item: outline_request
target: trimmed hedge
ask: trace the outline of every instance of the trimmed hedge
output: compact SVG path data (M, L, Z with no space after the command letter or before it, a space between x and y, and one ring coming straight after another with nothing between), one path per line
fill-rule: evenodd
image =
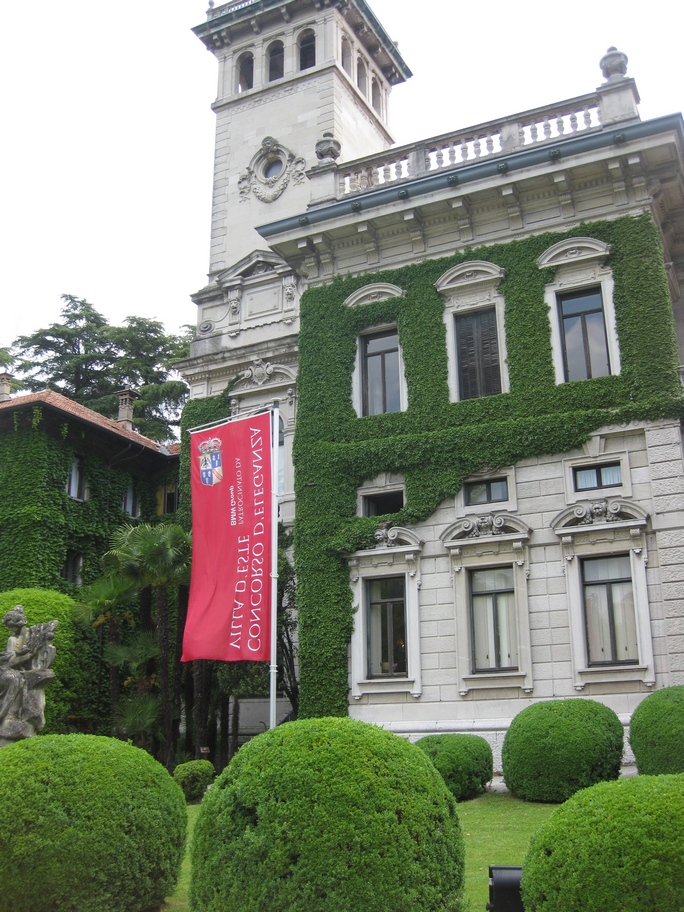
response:
M202 801L207 789L212 783L215 777L215 770L213 764L207 760L195 760L177 765L173 773L173 779L181 787L187 803L198 803Z
M191 904L194 912L344 912L362 909L366 912L390 912L419 909L423 912L460 912L463 908L464 845L454 800L430 760L415 745L377 727L346 718L323 718L288 723L258 736L243 746L209 791L201 805L195 829L192 856Z
M630 744L635 756L638 772L646 775L675 774L684 772L684 685L664 688L649 695L634 711L630 725Z
M596 785L576 795L554 813L533 838L523 869L522 894L526 912L605 912L618 909L622 912L658 912L683 909L684 878L684 776L638 777Z
M562 803L578 791L599 782L617 779L620 773L624 738L623 727L614 711L602 704L588 699L577 698L542 702L527 707L514 718L505 736L502 752L503 775L508 788L517 797L531 801Z
M116 739L77 734L42 736L18 742L0 749L0 912L46 912L57 908L74 912L146 912L158 907L174 888L183 855L187 814L183 795L166 770L147 753Z
M491 747L485 739L477 735L463 734L429 735L416 742L417 746L426 752L441 775L456 801L464 801L482 794L493 777L493 759Z

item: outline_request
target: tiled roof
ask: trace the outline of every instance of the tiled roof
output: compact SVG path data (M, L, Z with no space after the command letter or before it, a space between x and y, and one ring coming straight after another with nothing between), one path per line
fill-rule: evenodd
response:
M16 397L0 402L0 411L10 411L36 405L42 405L60 411L88 424L161 454L177 455L180 451L180 445L175 443L165 446L123 426L113 419L104 416L52 390L44 390L39 392Z

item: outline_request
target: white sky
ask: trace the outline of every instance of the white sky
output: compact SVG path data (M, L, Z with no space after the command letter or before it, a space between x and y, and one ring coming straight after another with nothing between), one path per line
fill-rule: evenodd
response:
M171 332L197 318L189 295L204 284L208 265L214 116L210 109L216 87L216 61L189 29L205 20L205 0L0 0L0 74L3 139L0 148L0 345L9 345L18 334L27 334L58 319L62 292L86 298L114 324L133 313L160 319ZM684 6L674 0L612 3L598 0L551 3L546 0L460 2L449 0L370 0L371 7L399 47L415 77L391 95L391 123L398 143L408 142L593 91L602 80L597 62L610 44L626 52L642 98L642 119L679 112L684 104L680 58Z

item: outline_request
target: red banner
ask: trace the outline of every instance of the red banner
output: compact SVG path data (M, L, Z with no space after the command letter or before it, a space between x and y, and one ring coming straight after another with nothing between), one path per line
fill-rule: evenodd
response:
M209 659L225 661L255 660L268 662L270 655L271 585L273 510L271 463L272 459L271 412L254 417L236 420L215 428L191 433L191 471L193 546L189 607L184 635L182 660Z

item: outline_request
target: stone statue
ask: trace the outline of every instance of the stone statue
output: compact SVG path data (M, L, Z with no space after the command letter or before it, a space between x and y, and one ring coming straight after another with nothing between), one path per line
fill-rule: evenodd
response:
M4 653L0 654L0 747L34 735L44 727L45 687L55 676L51 669L56 652L53 642L58 621L47 622L28 627L23 606L18 605L5 615L3 623L11 632Z

